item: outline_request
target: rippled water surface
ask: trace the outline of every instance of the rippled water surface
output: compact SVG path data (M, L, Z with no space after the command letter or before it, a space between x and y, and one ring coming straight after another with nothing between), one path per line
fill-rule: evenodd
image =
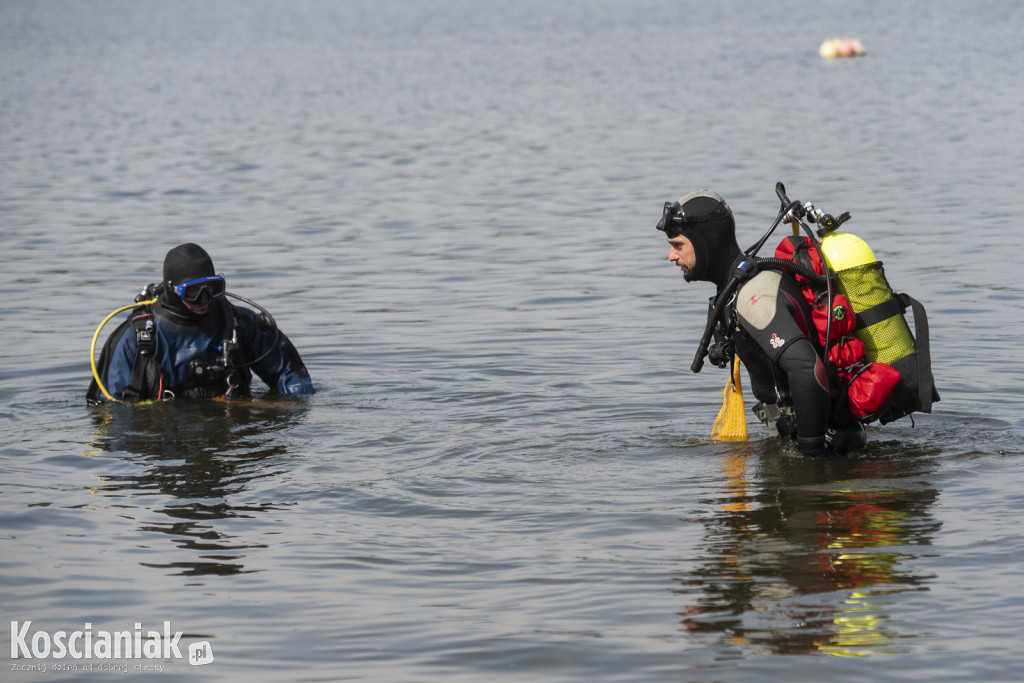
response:
M200 670L175 657L154 660L171 680L200 675L211 680L686 680L1024 680L1020 461L1022 428L1020 229L1024 91L1012 66L1024 40L1024 6L992 0L883 2L475 2L452 0L138 2L48 0L0 3L0 217L2 337L0 348L0 601L5 649L13 620L39 631L159 629L169 620L185 645L208 642L216 660ZM854 217L847 227L870 242L894 285L927 305L940 401L933 413L874 428L861 458L809 462L753 425L749 443L709 441L726 376L715 368L689 373L710 289L683 283L654 227L664 202L703 185L721 191L737 214L741 246L756 242L775 216L780 179L794 197ZM98 322L159 276L164 252L187 240L203 243L235 292L267 306L304 356L318 392L308 399L86 407L89 346ZM816 54L822 38L856 35L869 50L861 59L825 61ZM97 680L86 659L9 661L51 666L46 678ZM5 667L2 680L43 680Z

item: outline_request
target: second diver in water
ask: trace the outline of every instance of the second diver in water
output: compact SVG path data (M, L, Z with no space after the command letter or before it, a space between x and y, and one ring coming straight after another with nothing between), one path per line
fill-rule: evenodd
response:
M92 401L101 400L101 394L112 400L152 400L247 395L254 372L274 392L282 394L313 394L311 378L295 347L266 311L259 312L228 302L224 277L216 274L211 257L199 245L188 243L172 248L164 259L162 284L148 287L140 298L154 297L137 305L127 319L111 335L104 347L86 398Z

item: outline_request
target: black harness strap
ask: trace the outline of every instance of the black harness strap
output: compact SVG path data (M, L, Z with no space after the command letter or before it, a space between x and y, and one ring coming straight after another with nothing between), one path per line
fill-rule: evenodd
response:
M146 309L141 313L132 317L130 323L136 334L137 340L137 352L128 383L123 395L124 399L138 399L159 398L162 370L153 357L155 352L156 344L155 331L152 312Z
M900 293L894 297L899 299L904 308L911 307L913 312L915 330L918 367L918 398L921 406L920 410L930 413L933 402L940 399L934 385L934 379L931 369L929 328L926 313L923 305L915 299L909 295Z

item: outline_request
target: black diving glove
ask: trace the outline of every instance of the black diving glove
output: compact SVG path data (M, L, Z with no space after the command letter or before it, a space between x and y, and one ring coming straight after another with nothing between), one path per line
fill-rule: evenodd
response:
M798 437L797 442L798 449L805 455L816 457L829 457L837 455L843 455L850 452L863 449L866 444L866 430L862 424L856 422L840 429L831 427L826 430L824 437L818 437L806 439Z

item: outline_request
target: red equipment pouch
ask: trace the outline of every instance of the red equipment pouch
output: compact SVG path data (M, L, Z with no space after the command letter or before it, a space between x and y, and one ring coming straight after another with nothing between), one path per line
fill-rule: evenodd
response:
M901 379L901 373L891 366L883 363L875 362L870 364L866 370L855 376L848 389L849 402L850 410L853 416L859 419L873 414L883 409L894 389L899 383Z

